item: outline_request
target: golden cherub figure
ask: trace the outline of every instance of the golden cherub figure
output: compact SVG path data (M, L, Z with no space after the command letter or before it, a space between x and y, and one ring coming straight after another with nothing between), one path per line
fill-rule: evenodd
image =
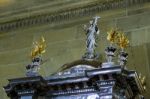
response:
M31 57L32 59L39 55L41 55L46 52L45 51L46 46L44 37L41 37L41 40L39 42L35 41L37 42L33 42L33 48L31 52Z
M107 31L108 37L107 35L107 40L111 42L109 43L113 43L112 44L116 42L117 35L118 33L116 29L111 29L108 33Z
M125 34L121 32L119 34L118 32L118 37L117 41L118 39L117 43L120 47L121 48L123 49L127 47L129 43L129 41L125 35L123 35Z

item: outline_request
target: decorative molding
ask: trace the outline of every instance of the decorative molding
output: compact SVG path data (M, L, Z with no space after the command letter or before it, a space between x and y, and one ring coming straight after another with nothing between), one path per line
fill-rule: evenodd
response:
M0 32L5 31L9 31L21 28L35 26L35 25L48 24L56 23L56 24L61 22L68 21L75 18L79 18L87 16L90 16L96 13L112 9L123 8L133 5L149 2L149 0L107 0L103 2L98 1L92 4L80 7L76 7L68 9L63 9L56 12L48 13L40 15L38 15L34 16L34 15L20 19L10 21L2 23L0 23Z

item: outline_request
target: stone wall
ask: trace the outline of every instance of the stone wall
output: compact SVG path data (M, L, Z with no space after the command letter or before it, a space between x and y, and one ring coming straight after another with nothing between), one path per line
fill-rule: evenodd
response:
M60 67L64 64L72 61L80 59L84 53L86 48L85 43L86 36L85 35L85 31L83 31L83 25L88 23L92 16L87 17L78 18L66 22L54 24L50 24L34 26L27 28L23 28L6 32L0 32L0 60L1 58L0 65L0 81L1 79L0 86L1 88L0 93L1 99L7 99L6 95L2 87L7 84L7 79L12 78L21 77L25 76L25 67L30 61L30 51L32 47L32 42L39 39L42 36L44 36L46 40L47 46L46 52L43 57L45 63L41 67L40 74L43 76L47 76L56 71ZM130 69L134 69L141 73L147 77L147 88L149 91L150 85L149 81L150 79L150 38L150 9L150 3L145 3L147 4L143 4L130 7L111 10L106 11L99 13L94 14L93 16L98 15L102 17L98 24L101 30L99 37L99 41L97 51L100 52L102 61L105 61L104 49L109 44L106 40L107 31L112 27L118 27L126 33L130 40L130 45L127 50L129 54L128 67ZM146 99L150 96L147 91L146 95Z

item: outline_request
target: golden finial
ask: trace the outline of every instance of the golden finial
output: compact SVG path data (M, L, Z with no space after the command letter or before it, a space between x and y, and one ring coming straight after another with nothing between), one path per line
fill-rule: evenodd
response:
M35 56L37 56L39 52L37 51L39 51L38 44L37 42L33 42L33 47L31 51L31 56L32 60Z
M127 47L129 43L129 41L125 35L123 35L125 34L121 32L119 33L118 34L118 39L117 43L120 47L121 48L123 49Z
M31 57L32 59L37 56L39 55L43 55L41 54L45 53L46 44L45 41L44 37L41 37L41 40L39 42L35 41L37 42L33 42L33 47L31 53Z
M42 36L40 41L39 44L39 54L41 54L45 53L46 44L45 41L44 37Z
M108 37L107 35L107 40L111 42L109 43L115 43L116 42L116 38L118 33L116 29L111 29L108 33L107 31Z

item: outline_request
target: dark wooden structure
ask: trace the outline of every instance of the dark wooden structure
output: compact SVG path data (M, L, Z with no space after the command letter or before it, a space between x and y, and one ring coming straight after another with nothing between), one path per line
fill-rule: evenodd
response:
M13 79L9 79L9 84L6 86L4 88L8 96L12 99L78 99L76 98L85 99L141 99L144 97L140 94L144 91L143 85L136 71L132 71L124 69L123 70L121 66L114 66L105 68L101 66L100 61L98 66L98 62L89 60L85 61L86 60L79 60L81 61L74 62L70 64L66 64L64 69L60 69L60 71L54 74L49 77L44 78L40 76L30 77L26 77ZM96 64L97 67L93 66Z

